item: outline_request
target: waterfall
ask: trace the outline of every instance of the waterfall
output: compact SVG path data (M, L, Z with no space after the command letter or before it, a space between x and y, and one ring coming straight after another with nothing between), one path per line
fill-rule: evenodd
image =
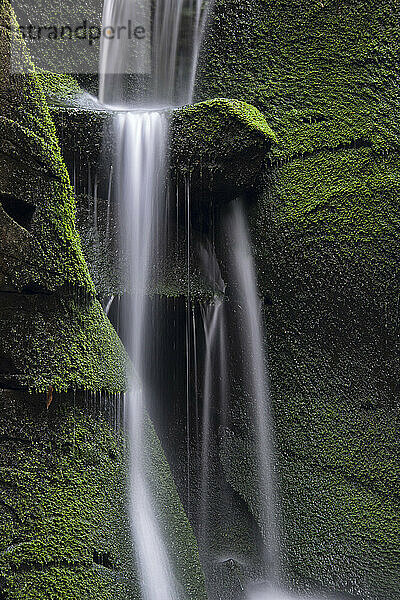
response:
M214 251L205 248L202 254L203 271L213 288L222 295L216 298L203 308L204 343L202 400L203 406L201 452L201 478L199 538L200 549L208 575L212 577L213 565L221 562L221 556L209 556L213 535L211 527L215 519L215 512L226 516L225 528L229 528L229 489L215 479L217 471L213 470L213 461L219 461L218 451L225 447L224 437L229 428L230 392L229 377L241 382L243 394L249 399L249 419L255 451L255 468L253 474L258 493L258 521L261 527L264 541L261 562L268 579L268 588L263 587L255 592L257 598L284 599L278 593L280 574L280 557L275 488L272 415L266 356L264 348L261 306L257 291L256 275L243 207L239 201L234 201L224 219L226 234L226 262L228 266L225 274L227 287L223 282ZM231 352L235 352L235 360L231 361Z
M232 283L236 285L241 311L240 327L244 354L247 358L244 370L247 374L245 382L253 402L253 424L256 449L257 477L259 501L259 520L262 525L264 538L267 542L265 560L271 582L278 583L280 575L280 559L276 496L274 471L273 430L269 384L267 376L267 368L262 331L263 332L260 300L257 291L256 273L249 240L246 221L241 203L236 200L227 219L227 229L229 233L233 279Z
M153 33L154 80L154 96L168 104L174 104L176 84L176 75L179 68L178 53L178 46L180 35L182 15L184 0L165 0L156 3Z
M157 0L155 11L155 23L153 31L153 66L155 75L154 80L154 97L163 99L168 104L178 104L190 103L192 99L195 80L196 69L203 30L210 3L206 3L202 0ZM185 9L191 16L188 23L184 18ZM183 53L179 46L183 44L187 48Z
M140 39L114 38L101 40L99 68L99 100L117 109L116 157L116 171L113 184L116 189L121 216L121 228L124 252L129 259L129 275L132 299L124 321L129 323L130 334L128 342L135 370L127 402L127 413L130 453L129 503L132 537L142 594L145 600L177 600L181 597L174 576L174 570L154 508L145 468L146 456L143 432L147 409L151 403L151 391L146 384L146 352L149 342L149 287L155 274L154 266L165 248L168 212L165 182L167 161L168 119L165 109L191 101L202 30L207 11L203 9L204 0L104 0L102 28L112 27L114 31L127 31L139 25L145 34ZM152 90L145 104L151 108L129 104L128 109L120 110L126 102L123 78L127 75L134 79L129 83L136 89L142 85ZM163 317L153 313L152 318L157 320ZM138 96L146 97L147 90Z
M121 80L124 74L133 73L140 75L145 75L151 71L149 38L151 6L150 0L104 0L102 19L102 30L105 31L110 28L121 33L116 36L102 36L100 42L99 73L99 99L101 103L119 104L122 100L122 93ZM145 32L145 39L137 39L132 33L132 27L142 27Z
M212 300L200 308L204 334L204 362L202 388L201 458L200 472L199 541L202 550L206 549L209 544L209 513L213 510L210 501L210 476L212 460L216 458L211 455L211 435L215 424L212 421L212 414L218 404L225 405L227 390L226 376L227 362L224 294L226 286L221 273L213 245L209 240L207 245L203 244L200 249L200 263L203 275L216 295ZM224 428L224 415L221 424Z
M192 101L200 45L209 3L199 0L104 0L103 25L121 27L128 21L144 23L151 32L150 53L147 41L138 56L138 48L125 40L102 40L99 72L99 94L101 101L115 105L117 129L116 137L117 157L115 168L110 175L110 183L116 190L121 216L121 227L124 251L129 260L131 300L125 321L129 323L129 346L135 370L126 407L130 442L130 509L132 536L143 597L147 600L178 600L180 596L174 574L174 566L155 512L153 499L146 477L146 459L143 432L147 409L151 403L152 390L146 381L146 359L150 333L149 288L156 277L155 266L165 250L170 208L166 185L168 134L168 109ZM244 216L240 205L236 202L228 219L230 234L231 286L236 288L242 310L240 326L246 388L253 402L253 422L259 490L259 521L262 525L266 549L265 561L272 583L279 580L279 549L276 511L270 398L263 345L260 303L257 295L256 278ZM228 403L228 342L226 326L225 286L210 242L201 254L205 274L216 293L214 300L203 308L204 348L200 491L200 543L207 549L211 464L215 457L209 452L214 406L219 401L220 428L224 435L227 425ZM123 103L121 77L128 72L136 77L148 75L150 94L145 106L131 106L126 110L120 110ZM190 329L193 318L188 300L186 349L187 471L187 500L190 505L190 349L197 336ZM190 199L188 182L186 182L185 203L188 271L190 267ZM156 321L163 317L154 310L150 318Z
M118 36L101 38L99 68L99 98L102 103L125 104L123 96L123 76L129 76L133 78L130 85L134 88L139 98L147 97L147 103L151 106L177 106L192 102L196 70L204 27L212 0L104 0L102 27L105 32L111 26L114 32L121 32ZM134 34L136 30L141 32L137 39Z
M119 164L118 169L118 194L122 216L123 238L125 242L125 250L130 258L129 264L132 295L128 318L130 325L130 349L137 376L132 381L127 406L131 458L130 465L130 510L132 531L144 598L151 600L173 600L178 597L168 554L154 512L151 495L146 479L143 431L149 391L143 382L145 366L143 362L147 343L148 292L155 256L162 248L163 239L159 234L165 217L164 189L165 171L165 153L167 134L167 120L164 114L157 112L129 112L118 117Z

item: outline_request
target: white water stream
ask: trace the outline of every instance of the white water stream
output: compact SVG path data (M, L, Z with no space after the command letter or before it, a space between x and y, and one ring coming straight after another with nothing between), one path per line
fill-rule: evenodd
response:
M191 101L201 38L201 31L206 12L202 10L203 0L121 0L105 0L103 14L103 27L127 27L129 22L146 30L146 38L142 40L102 39L99 69L99 100L111 104L117 108L123 104L121 76L127 73L138 78L147 75L151 77L153 93L148 104L159 109L149 110L136 106L117 115L117 164L116 183L118 202L121 209L121 227L125 254L129 257L129 274L132 299L127 320L130 324L130 346L135 372L132 377L132 386L127 405L130 446L130 509L132 536L142 593L145 600L177 600L181 597L174 579L173 560L169 555L156 516L145 470L145 445L143 437L146 409L150 405L149 391L144 386L146 346L149 334L148 320L149 304L148 290L157 256L164 251L166 224L165 184L168 134L168 119L164 108Z
M136 373L128 399L128 417L131 458L130 465L130 510L133 538L141 579L143 596L149 600L171 600L178 598L169 557L155 515L150 491L146 480L143 432L148 391L140 384L145 367L143 360L146 348L147 308L147 295L155 254L160 251L163 241L159 235L164 218L165 145L167 137L167 121L165 116L159 112L129 113L118 116L119 161L118 170L119 189L118 194L122 209L125 250L129 256L130 277L132 288L132 299L129 312L131 353Z
M122 76L132 76L132 87L146 85L143 80L148 80L149 94L146 103L153 107L161 106L170 107L186 104L192 101L198 59L205 23L212 0L132 0L105 0L103 10L102 27L105 32L111 27L115 34L101 38L99 69L99 98L102 103L122 103Z
M278 585L280 577L280 558L274 471L273 432L270 395L264 346L261 307L258 295L255 267L247 230L247 223L242 204L238 201L234 201L225 217L228 269L227 274L228 296L232 296L229 301L225 299L215 299L202 310L205 346L204 355L204 376L202 394L203 404L201 462L200 533L199 540L201 552L207 556L213 534L210 528L215 521L212 515L216 509L215 502L226 503L227 499L215 497L214 483L210 482L213 460L218 460L214 446L219 445L227 430L230 399L228 388L229 376L241 380L243 391L249 402L251 425L255 454L255 467L253 476L258 489L258 521L262 529L264 543L262 561L268 581ZM208 251L207 255L214 256L214 261L204 261L204 269L213 287L221 292L219 269L214 255ZM237 305L237 310L231 311L230 324L240 335L234 334L235 348L230 347L225 322L225 313L230 303ZM271 587L258 592L260 598L280 598L277 589ZM229 348L237 357L235 364L238 373L230 373ZM217 424L211 415L216 413L220 416ZM229 511L228 503L225 510Z

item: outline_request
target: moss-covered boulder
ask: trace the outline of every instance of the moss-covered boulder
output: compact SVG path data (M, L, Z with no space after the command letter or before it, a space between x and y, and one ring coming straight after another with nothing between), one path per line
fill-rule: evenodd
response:
M29 395L15 391L1 391L0 396L1 413L0 430L2 449L0 463L0 595L7 600L94 600L139 599L140 594L131 540L126 493L126 448L123 426L124 409L122 396L98 394L53 395L51 403L46 395ZM204 580L198 560L196 542L179 499L165 458L151 424L147 420L145 428L148 463L148 477L154 490L157 515L161 523L178 579L187 599L198 600L205 599Z
M212 193L217 194L244 193L256 186L265 165L266 155L272 145L276 144L276 137L262 113L254 107L242 101L220 98L217 98L175 110L172 115L170 160L172 169L180 176L190 173L192 185L192 196L198 186L207 189L206 198Z
M124 390L126 356L121 344L95 298L95 289L83 255L80 238L75 225L75 199L40 82L15 28L15 19L8 1L0 4L0 44L2 48L0 66L0 124L2 143L0 154L0 293L2 308L0 319L1 340L0 349L0 378L3 385L41 390L48 388L106 390L113 392Z
M197 97L200 101L218 96L237 97L259 108L279 140L269 153L270 164L265 173L264 191L249 212L261 293L265 300L266 331L274 405L282 512L283 554L286 577L291 585L344 591L366 599L393 600L399 596L400 538L398 435L399 418L399 224L398 209L400 156L397 117L400 102L397 90L398 7L395 2L365 2L248 0L239 4L233 0L216 0L198 80ZM231 445L229 478L257 516L257 494L247 460L248 437L244 422L242 432Z

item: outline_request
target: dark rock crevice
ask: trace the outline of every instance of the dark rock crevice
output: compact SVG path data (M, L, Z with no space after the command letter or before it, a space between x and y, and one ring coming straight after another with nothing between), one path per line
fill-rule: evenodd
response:
M97 550L96 550L97 549L93 550L93 562L98 565L100 566L111 570L115 570L115 565L111 555L110 552Z
M4 210L15 222L28 231L30 231L33 218L36 210L36 206L21 199L7 194L0 194L0 203Z

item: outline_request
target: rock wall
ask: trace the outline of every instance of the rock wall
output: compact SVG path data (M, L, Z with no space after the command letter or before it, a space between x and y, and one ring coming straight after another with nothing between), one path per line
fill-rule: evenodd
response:
M396 599L399 595L400 544L399 475L399 357L398 268L399 260L398 173L400 165L397 119L399 100L397 89L398 6L393 2L342 1L254 0L248 1L216 0L198 79L197 98L203 100L223 95L253 103L264 115L279 141L269 152L263 188L249 212L261 293L263 297L274 406L282 520L284 567L290 584L315 589L322 587L376 600ZM257 499L252 476L243 476L247 444L245 426L240 439L230 450L230 465L226 475L257 516Z
M122 427L121 395L127 389L126 372L128 358L121 342L102 309L82 251L80 238L75 223L75 198L40 81L21 40L12 29L15 21L9 2L0 0L0 306L0 596L1 600L133 599L140 598L126 508L126 437ZM145 434L148 451L148 475L155 492L156 504L179 580L188 598L197 600L205 597L204 578L199 562L196 541L180 501L162 449L151 423L147 419ZM15 73L11 67L11 43L16 45L25 73Z

